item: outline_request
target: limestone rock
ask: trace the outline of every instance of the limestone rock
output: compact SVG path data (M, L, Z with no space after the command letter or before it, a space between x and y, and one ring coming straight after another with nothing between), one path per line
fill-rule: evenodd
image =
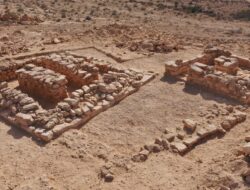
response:
M174 149L178 151L178 152L182 154L183 153L185 153L188 149L188 147L184 144L180 142L172 142L174 143L170 143L172 144L170 145L172 149Z
M222 128L226 130L230 130L232 128L237 124L237 118L232 116L227 116L223 122L221 124Z
M247 155L249 155L250 153L250 142L246 143L242 148L242 151Z
M137 162L143 162L147 160L150 153L148 150L144 149L143 150L139 152L140 153L133 156L132 157L132 161Z
M38 109L39 107L37 103L33 103L31 104L30 104L23 106L23 111L27 111L25 112L30 111L34 111Z
M183 141L183 143L189 147L191 147L198 143L200 138L198 137L200 136L193 135L193 136L188 138Z
M32 124L34 121L33 117L29 114L19 113L17 113L15 117L16 122L21 125L21 126L26 127Z
M161 145L155 144L151 144L149 145L145 145L144 148L150 152L151 154L151 152L156 153L161 152L159 151L163 150L163 147L159 146Z
M250 142L250 135L248 136L246 136L245 139L246 142Z
M176 135L173 133L170 133L162 135L162 139L164 139L168 141L169 142L175 141L174 140Z
M58 102L58 107L63 110L66 111L70 111L71 107L67 102L60 102L59 104Z
M64 102L67 102L70 106L74 107L78 105L79 102L80 101L72 98L66 98L65 97Z
M237 111L233 114L234 118L235 116L237 120L237 122L242 122L246 120L247 114L245 112Z
M183 119L184 129L190 132L194 132L196 128L197 124L198 123L190 119L185 119L184 121Z

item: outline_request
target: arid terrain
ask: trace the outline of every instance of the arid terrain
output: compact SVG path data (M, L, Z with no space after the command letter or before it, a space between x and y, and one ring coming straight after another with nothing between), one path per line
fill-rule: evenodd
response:
M130 190L245 190L250 189L249 153L242 151L242 146L250 140L250 113L248 105L250 67L241 66L250 63L250 2L242 0L182 0L178 1L170 0L118 0L0 0L0 154L0 190ZM33 131L33 126L26 131L19 127L24 123L20 118L25 116L25 122L30 118L26 116L30 113L31 119L37 121L33 112L18 114L19 110L10 104L11 94L4 95L7 82L8 88L23 92L28 85L23 75L28 73L32 83L32 68L46 67L43 78L53 70L58 78L65 74L46 63L59 57L64 63L71 59L75 62L99 62L108 63L108 73L100 70L107 66L99 66L96 73L96 64L90 67L81 65L82 73L86 70L92 78L85 78L89 86L95 82L97 75L103 80L100 86L110 91L110 81L106 81L110 73L117 76L123 88L133 89L117 100L112 102L112 96L119 95L116 91L108 98L112 104L97 114L90 115L81 125L56 133L54 128L46 123L46 133ZM242 96L237 96L231 93L220 93L220 87L205 86L201 87L187 82L193 78L192 73L181 77L169 76L166 70L166 63L172 62L177 67L186 62L180 60L193 60L199 55L208 55L203 52L214 47L225 50L219 55L213 57L215 64L223 59L231 63L229 70L217 65L221 75L230 78L225 83L230 83L231 75L237 78L236 71L243 79L237 84L242 90ZM66 114L65 109L51 103L49 98L39 98L32 94L38 89L31 87L26 93L40 103L36 109L53 110L44 114L51 119L58 109L61 114ZM194 131L208 125L217 126L214 134L205 137L191 145L185 142L186 137L200 132ZM75 79L70 78L67 86L60 91L62 96L75 96L74 91L81 92L83 97L80 102L89 98L82 94L90 96L85 87L70 88ZM74 122L78 115L79 108L73 111L69 108L71 116L63 116L61 124ZM200 61L199 68L187 65L196 72L203 72L205 62ZM55 88L49 85L38 95L45 96ZM184 148L174 144L176 138L178 143L184 141ZM228 120L233 117L237 118L232 127ZM3 115L4 109L11 109L10 115ZM142 83L143 77L150 74L151 78ZM11 123L10 116L16 119L17 125ZM97 100L101 92L94 91ZM182 127L192 131L186 134ZM206 70L208 76L215 73ZM97 102L92 110L97 111ZM23 66L12 66L13 62ZM247 118L239 120L239 115ZM52 93L51 97L60 97ZM39 59L49 59L44 62ZM244 57L244 62L239 58Z

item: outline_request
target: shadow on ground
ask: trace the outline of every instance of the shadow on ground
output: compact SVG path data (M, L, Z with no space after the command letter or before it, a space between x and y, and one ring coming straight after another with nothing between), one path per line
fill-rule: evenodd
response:
M47 144L34 138L28 133L20 128L19 128L15 126L14 126L8 122L4 120L1 118L2 121L9 127L11 128L7 131L7 134L12 136L14 139L18 140L24 138L22 137L31 138L33 142L35 142L38 146L43 147Z
M221 95L208 90L208 89L195 85L185 84L185 80L180 78L176 78L171 76L165 76L160 79L162 82L166 82L169 84L175 84L179 82L183 82L184 84L183 92L193 95L199 95L205 100L213 100L219 103L222 103L228 105L237 105L242 104L232 99Z

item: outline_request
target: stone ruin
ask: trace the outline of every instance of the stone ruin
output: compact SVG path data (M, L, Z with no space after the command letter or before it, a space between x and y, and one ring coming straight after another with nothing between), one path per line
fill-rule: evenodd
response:
M172 61L165 63L165 76L183 77L187 84L191 84L198 85L205 88L217 93L236 100L242 103L246 104L250 104L250 70L250 59L237 56L230 53L230 52L215 48L208 48L210 49L205 49L202 55L200 55L193 59L185 61L181 60Z
M22 68L16 71L20 88L23 91L38 97L43 98L49 99L55 101L59 101L67 97L67 87L66 85L68 82L65 76L54 72L54 71L40 67L38 67L32 64L27 64Z
M246 108L242 106L232 107L234 106L228 106L220 107L216 104L214 104L213 109L209 109L214 113L213 120L209 118L204 117L203 112L201 116L202 120L185 119L182 121L182 125L178 126L175 130L167 128L163 131L162 135L156 138L154 142L147 144L140 148L140 151L132 156L132 161L137 162L142 162L146 161L151 154L158 153L162 151L165 151L177 153L183 155L189 152L201 144L217 137L222 137L232 129L238 125L246 121L248 115L244 112ZM250 153L250 147L249 149L249 155Z
M57 137L65 131L69 129L79 127L98 114L104 111L117 103L129 95L137 91L143 85L153 79L155 75L149 72L142 72L131 69L121 69L101 60L90 57L85 57L73 56L69 53L61 53L35 57L27 60L19 61L11 61L3 66L0 66L0 117L10 124L20 127L37 138L47 142ZM55 102L54 108L46 108L40 103L41 99L47 102ZM8 83L13 81L17 83L17 87L14 87ZM73 91L68 89L74 89Z

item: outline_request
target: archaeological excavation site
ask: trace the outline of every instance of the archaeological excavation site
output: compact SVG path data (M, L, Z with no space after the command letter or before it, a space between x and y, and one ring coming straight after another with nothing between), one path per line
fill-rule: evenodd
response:
M41 0L0 0L0 190L250 190L250 6L250 0Z
M103 60L95 59L94 57L74 56L69 53L64 52L57 54L55 53L47 55L34 57L19 61L11 61L1 66L0 80L1 106L1 111L0 115L2 119L11 125L22 128L36 138L48 142L57 137L64 132L70 129L79 127L98 114L117 104L123 99L139 90L140 87L154 78L154 74L149 72L142 72L131 69L125 69L117 68L108 63Z

